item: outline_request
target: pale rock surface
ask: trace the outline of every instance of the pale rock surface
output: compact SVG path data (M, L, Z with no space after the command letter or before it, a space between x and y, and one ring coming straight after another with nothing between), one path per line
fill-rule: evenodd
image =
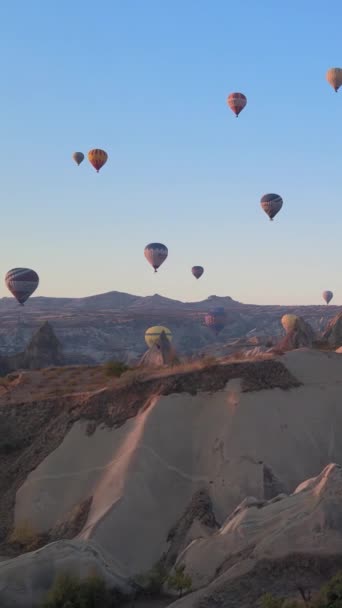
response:
M303 350L289 353L281 359L288 368L304 385L298 388L285 391L278 389L242 393L239 380L230 381L224 390L212 394L201 392L194 396L185 393L153 398L148 408L119 428L99 427L93 435L87 436L85 423L76 422L59 447L46 458L27 478L16 495L15 524L28 520L37 531L47 531L68 514L73 507L92 495L93 499L86 524L79 535L79 539L94 540L132 575L148 570L168 548L167 538L171 529L186 510L195 492L204 488L210 497L215 517L220 525L246 496L253 496L258 500L270 499L280 492L290 493L305 479L315 476L330 462L342 463L342 444L339 437L342 424L342 360L339 355Z
M127 582L127 573L123 570L121 565L114 561L97 546L91 543L75 541L58 541L36 551L24 554L14 559L0 562L0 602L1 608L35 608L44 597L58 574L67 573L83 578L95 574L102 577L109 587L115 587L125 593L129 592L130 588Z

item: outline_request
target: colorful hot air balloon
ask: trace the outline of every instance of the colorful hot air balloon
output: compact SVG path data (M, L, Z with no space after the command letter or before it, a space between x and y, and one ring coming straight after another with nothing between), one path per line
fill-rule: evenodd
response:
M247 104L247 99L245 95L241 93L235 92L230 94L227 98L227 103L231 110L235 113L236 117L237 117Z
M288 333L294 329L299 321L299 317L293 314L285 314L281 319L281 323L286 333Z
M75 152L72 157L75 162L76 162L78 166L83 162L84 158L84 154L81 152Z
M152 266L157 273L157 270L166 259L168 256L168 248L164 245L160 243L150 243L145 247L144 252L145 257Z
M215 307L208 312L205 316L205 322L206 326L214 330L216 335L223 330L226 321L226 317L225 312L223 307Z
M25 268L15 268L9 271L8 271L5 277L5 282L8 289L22 306L37 288L39 283L39 275L33 270Z
M328 305L331 300L332 300L333 296L333 292L329 290L325 290L322 295L324 300L325 300L326 304Z
M145 341L148 347L150 348L157 342L159 338L163 331L170 343L172 340L172 334L170 330L166 327L162 326L153 326L146 330L145 335Z
M194 278L198 279L202 276L204 272L204 268L201 266L193 266L192 269L192 274L196 277Z
M282 198L277 194L271 193L263 195L260 201L261 206L264 211L269 217L272 222L273 219L280 210L282 208L283 202Z
M330 84L334 89L336 93L342 84L342 68L335 68L329 68L326 74L326 78L329 84Z
M104 150L100 149L93 149L88 152L88 159L89 161L96 170L98 172L104 165L107 161L108 159L108 155Z

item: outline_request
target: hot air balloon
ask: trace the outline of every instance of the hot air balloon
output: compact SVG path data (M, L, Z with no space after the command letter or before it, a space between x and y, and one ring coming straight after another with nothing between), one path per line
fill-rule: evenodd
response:
M332 300L333 296L333 292L329 290L325 290L322 295L324 300L325 300L326 304L328 305L331 300Z
M108 157L107 153L104 150L100 149L93 149L88 152L88 159L89 161L96 170L98 172L104 165L107 161Z
M216 335L223 330L226 321L226 317L225 312L223 307L215 307L208 312L205 316L205 325L215 331Z
M83 162L84 158L84 154L81 152L75 152L72 157L75 162L76 162L78 166Z
M264 211L269 217L272 222L273 219L280 210L282 208L283 202L282 198L277 194L271 193L263 195L260 201L261 206Z
M204 272L204 268L201 266L193 266L192 269L192 274L196 277L194 278L199 279L202 275Z
M160 243L150 243L145 247L144 252L145 257L152 266L157 273L157 270L166 259L168 256L168 248L164 245Z
M342 84L342 68L335 68L329 68L326 74L326 78L329 84L330 84L334 89L336 93Z
M231 110L235 113L235 114L237 118L242 110L243 110L247 103L247 99L245 95L241 93L237 92L235 92L230 94L227 98L227 103Z
M172 340L172 335L171 331L167 328L163 326L153 326L146 330L145 335L145 341L148 347L150 348L157 342L159 338L163 331L170 343Z
M35 271L27 268L15 268L9 271L8 271L5 277L5 281L7 288L22 306L37 288L39 283L39 276Z
M294 329L299 321L299 317L293 314L285 314L281 319L281 323L286 333L288 333Z

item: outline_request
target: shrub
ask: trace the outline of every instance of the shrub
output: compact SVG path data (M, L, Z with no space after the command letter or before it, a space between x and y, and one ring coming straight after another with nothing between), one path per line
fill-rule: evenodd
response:
M109 361L105 364L104 369L106 376L113 377L120 377L122 374L130 369L127 365L122 362L118 361Z
M41 607L42 608L115 608L120 605L122 599L121 594L116 591L111 591L107 588L103 579L95 575L89 576L82 580L75 576L68 574L61 574L56 578L54 583Z
M175 566L174 574L168 576L167 581L169 588L178 591L180 598L184 591L190 591L192 586L192 580L190 576L185 573L185 565Z
M39 545L41 537L34 529L27 519L16 526L12 532L10 536L9 541L11 543L20 545L21 548L28 550L34 549Z

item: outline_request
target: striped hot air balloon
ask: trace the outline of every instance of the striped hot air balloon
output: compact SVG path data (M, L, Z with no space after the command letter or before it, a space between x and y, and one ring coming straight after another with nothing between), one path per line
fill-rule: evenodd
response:
M104 166L108 159L108 155L104 150L100 149L93 149L88 152L88 159L89 161L96 170L98 174L100 169Z
M262 196L260 202L261 206L264 211L269 217L272 222L273 219L280 210L282 208L283 202L282 198L278 194L270 193Z
M232 92L227 98L227 103L230 109L235 113L235 114L237 118L242 110L243 110L247 103L247 99L245 95L241 93L237 92Z
M153 326L146 330L145 335L145 341L148 347L151 348L158 340L163 332L169 341L170 343L172 340L172 334L170 330L166 327L162 326Z
M145 257L154 269L156 273L158 269L168 256L168 248L164 245L160 243L150 243L145 247L144 252Z
M27 268L15 268L7 272L5 279L6 286L19 303L20 305L24 305L26 301L33 293L37 289L39 282L39 276L35 271Z

